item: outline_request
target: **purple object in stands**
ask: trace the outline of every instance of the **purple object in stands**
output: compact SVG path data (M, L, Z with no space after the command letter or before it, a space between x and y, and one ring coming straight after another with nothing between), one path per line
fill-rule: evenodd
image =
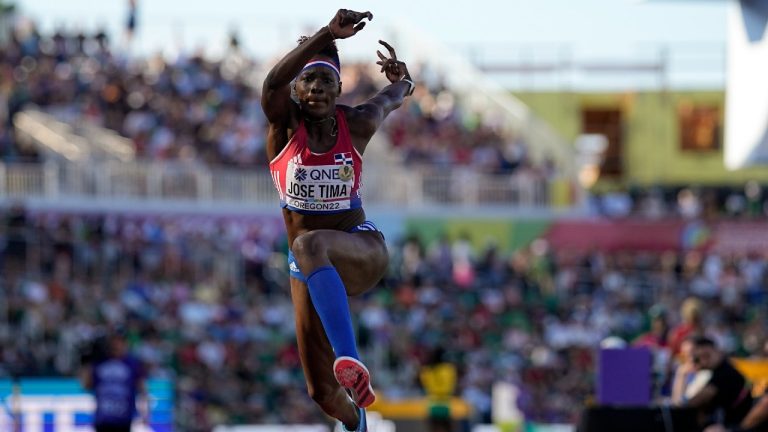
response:
M601 405L647 406L651 401L652 381L652 353L646 348L627 348L625 349L604 349L600 351L597 378L597 401Z

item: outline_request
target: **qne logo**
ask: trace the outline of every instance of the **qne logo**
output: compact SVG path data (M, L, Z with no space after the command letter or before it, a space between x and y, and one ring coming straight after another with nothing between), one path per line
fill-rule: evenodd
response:
M294 170L294 178L298 181L302 181L306 180L307 176L307 172L305 168L300 167Z

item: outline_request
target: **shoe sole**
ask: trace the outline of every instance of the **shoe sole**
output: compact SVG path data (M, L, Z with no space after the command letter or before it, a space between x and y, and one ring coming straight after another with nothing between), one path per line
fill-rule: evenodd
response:
M339 384L347 390L357 406L365 409L375 401L375 394L370 385L370 375L368 370L363 364L354 358L344 356L336 359L334 363L334 375Z

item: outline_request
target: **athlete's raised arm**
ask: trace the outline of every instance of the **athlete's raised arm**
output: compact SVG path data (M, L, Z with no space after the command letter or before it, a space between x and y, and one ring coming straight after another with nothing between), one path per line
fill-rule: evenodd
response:
M372 19L373 15L369 12L358 12L345 9L340 9L327 26L322 27L319 31L285 55L270 71L264 81L261 100L263 110L270 123L283 123L295 105L291 99L290 83L312 57L335 39L344 39L354 35L365 26L364 18Z
M389 58L377 50L378 59L377 64L381 66L381 71L391 83L383 88L379 93L364 103L356 107L352 112L354 120L350 122L350 131L354 136L362 138L356 142L367 143L390 112L401 106L405 97L411 95L415 86L405 63L399 60L393 47L385 41L378 41L388 50ZM361 153L364 149L358 148Z

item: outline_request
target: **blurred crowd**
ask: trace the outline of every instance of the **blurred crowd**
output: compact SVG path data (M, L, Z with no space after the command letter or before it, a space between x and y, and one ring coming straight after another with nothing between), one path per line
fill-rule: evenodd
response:
M30 105L41 107L69 120L86 120L116 131L131 139L138 157L157 160L178 159L237 165L252 165L263 163L264 119L260 106L258 93L250 83L249 74L256 66L240 54L236 38L231 38L229 55L221 62L209 62L198 56L180 56L174 63L157 56L145 59L132 59L115 51L106 32L88 33L58 31L52 35L40 34L33 23L27 22L16 29L8 43L0 48L0 74L3 84L0 98L7 105L4 121L7 130L15 113ZM4 159L13 159L18 148L12 145L3 147Z
M756 181L749 181L740 186L663 187L648 187L618 188L603 191L595 190L590 200L591 211L595 214L612 218L624 218L630 216L651 220L670 218L680 218L688 220L721 218L726 217L730 219L759 219L768 215L768 197L763 190L765 186Z
M14 115L28 105L36 105L70 121L84 119L116 131L131 140L138 156L155 160L189 160L212 164L265 167L265 119L260 104L261 75L266 71L264 65L245 55L236 35L232 35L226 51L219 60L206 59L201 55L180 55L173 60L159 56L147 58L130 57L115 48L108 34L58 31L52 35L41 34L32 22L23 22L0 49L0 152L5 161L31 158L30 149L22 149L14 141L11 122ZM500 174L525 171L540 177L554 174L554 164L546 162L539 166L531 163L523 135L510 136L499 119L494 120L473 112L438 79L420 80L415 93L403 108L394 113L384 129L399 162L442 167L456 165L473 167L483 172ZM372 62L368 64L344 64L342 69L343 93L340 103L357 104L372 96L387 84ZM418 75L419 65L412 65L414 76Z
M147 365L150 377L172 377L176 386L176 421L182 430L203 431L222 423L298 423L323 421L322 415L306 394L294 339L285 242L279 220L184 216L47 214L14 208L2 223L2 276L0 288L0 375L47 376L75 374L84 344L96 334L117 325L127 329L133 352ZM434 349L444 349L445 360L455 364L459 373L457 394L473 405L476 421L490 421L491 385L500 379L521 387L520 407L529 419L546 422L574 422L582 405L593 397L596 347L608 337L660 347L657 361L667 364L675 358L676 344L671 337L691 326L680 311L686 298L695 297L700 304L696 330L715 339L726 352L743 356L766 355L768 259L760 254L721 255L697 252L656 254L637 252L611 253L550 250L542 239L514 253L505 253L491 245L481 250L472 247L470 237L444 238L428 244L415 235L391 243L391 270L380 287L350 301L362 352L374 372L374 385L384 398L420 396L419 370ZM657 395L669 391L668 367L659 367Z

